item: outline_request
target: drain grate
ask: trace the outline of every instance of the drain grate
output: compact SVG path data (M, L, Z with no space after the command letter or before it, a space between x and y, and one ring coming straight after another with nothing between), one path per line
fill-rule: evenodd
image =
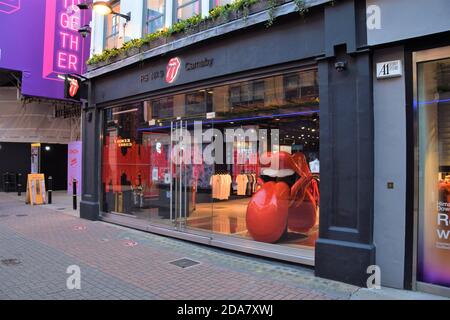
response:
M58 208L55 210L61 211L66 210L66 208Z
M192 259L182 258L184 259L180 259L169 263L171 264L184 269L192 267L196 265L198 265L201 263L191 260Z
M4 259L0 261L2 265L9 266L16 266L22 263L21 262L21 261L17 259Z
M16 217L26 217L29 215L25 214L20 214L16 215Z

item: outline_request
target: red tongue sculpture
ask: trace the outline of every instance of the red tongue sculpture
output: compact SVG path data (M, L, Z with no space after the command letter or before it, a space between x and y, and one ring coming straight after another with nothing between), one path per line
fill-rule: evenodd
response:
M290 199L290 190L288 185L283 182L269 182L264 184L260 190L254 194L250 203L247 208L246 222L248 230L254 240L269 243L274 243L279 240L286 230Z
M293 231L300 232L308 232L316 223L317 202L311 191L314 182L305 158L303 154L293 156L285 152L279 152L277 153L267 153L261 157L262 174L273 177L282 178L296 173L301 178L290 188L285 182L270 182L264 183L260 189L254 194L247 208L247 214L246 218L248 231L255 241L270 243L278 242L288 228Z

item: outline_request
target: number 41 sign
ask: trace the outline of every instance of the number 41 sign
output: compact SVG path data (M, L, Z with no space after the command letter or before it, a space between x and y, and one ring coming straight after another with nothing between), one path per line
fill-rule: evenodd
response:
M402 61L400 60L397 60L393 61L377 63L377 79L383 79L397 77L401 77L403 74Z

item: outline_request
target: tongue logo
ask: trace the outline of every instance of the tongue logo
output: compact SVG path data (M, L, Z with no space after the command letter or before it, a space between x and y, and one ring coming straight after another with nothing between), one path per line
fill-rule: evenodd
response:
M166 82L170 84L174 82L178 76L181 64L180 59L176 57L177 58L172 58L169 62L166 69Z
M78 92L79 88L79 85L77 80L75 79L71 79L70 81L69 94L71 97L75 97Z

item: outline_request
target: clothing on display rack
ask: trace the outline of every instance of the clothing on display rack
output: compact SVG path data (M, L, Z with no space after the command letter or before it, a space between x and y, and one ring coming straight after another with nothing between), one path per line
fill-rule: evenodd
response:
M240 174L236 177L237 189L237 195L240 196L249 196L253 195L256 191L257 183L257 178L256 174L252 173L247 173L245 174Z
M246 195L247 187L249 180L246 174L241 174L236 177L237 188L237 195L240 196L244 196Z
M231 193L231 189L232 179L230 174L226 173L227 174L216 174L212 175L210 180L210 184L212 188L212 197L213 199L222 200L228 200L230 197Z

